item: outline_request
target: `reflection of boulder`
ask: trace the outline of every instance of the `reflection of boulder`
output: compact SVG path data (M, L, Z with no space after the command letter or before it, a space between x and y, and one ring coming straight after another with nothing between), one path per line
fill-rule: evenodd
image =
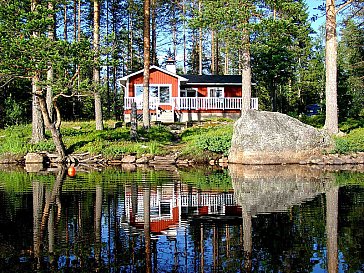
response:
M252 215L282 211L286 211L293 206L312 199L321 193L325 192L325 185L329 177L324 175L320 171L301 166L293 165L288 165L284 166L280 165L253 166L230 164L229 169L235 193L235 199L238 205L242 206L242 209L248 212Z
M274 112L255 111L251 110L244 113L235 124L229 156L229 162L233 163L252 164L298 163L302 160L304 160L315 154L321 154L322 149L327 149L331 143L329 136L323 132L311 126L305 124L296 119L280 113Z

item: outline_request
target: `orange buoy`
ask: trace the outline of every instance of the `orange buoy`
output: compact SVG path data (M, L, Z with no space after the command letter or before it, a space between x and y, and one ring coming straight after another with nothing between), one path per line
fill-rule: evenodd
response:
M74 177L76 174L76 169L72 166L71 165L68 169L68 174L70 177Z

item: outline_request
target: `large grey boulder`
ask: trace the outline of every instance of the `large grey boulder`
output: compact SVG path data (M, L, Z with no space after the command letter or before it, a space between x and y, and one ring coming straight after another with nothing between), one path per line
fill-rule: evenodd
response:
M332 144L331 138L324 131L305 124L296 119L281 113L249 110L243 113L234 126L234 131L228 159L230 163L253 164L290 164L297 163L314 155L321 154L323 150L329 149Z

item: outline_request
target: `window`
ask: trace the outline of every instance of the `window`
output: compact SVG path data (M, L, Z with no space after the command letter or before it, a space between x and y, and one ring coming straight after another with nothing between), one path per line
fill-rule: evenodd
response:
M171 86L169 85L150 85L149 88L149 96L155 98L159 98L159 103L162 104L166 104L170 103L171 97ZM134 86L135 94L135 98L140 99L142 99L143 95L143 85L139 84L138 84Z
M224 96L224 88L222 87L210 87L212 88L208 88L208 96L210 97L223 98Z
M192 88L188 88L190 89L181 90L180 93L180 97L197 97L197 90Z

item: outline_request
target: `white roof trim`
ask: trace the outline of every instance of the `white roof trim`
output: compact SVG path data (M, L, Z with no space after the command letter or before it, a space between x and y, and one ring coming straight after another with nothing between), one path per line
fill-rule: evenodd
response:
M155 69L160 71L164 73L177 78L178 80L183 81L187 81L189 80L176 74L154 65L149 68L151 69ZM117 81L126 81L131 77L144 72L144 69L138 71L123 77L118 79Z

